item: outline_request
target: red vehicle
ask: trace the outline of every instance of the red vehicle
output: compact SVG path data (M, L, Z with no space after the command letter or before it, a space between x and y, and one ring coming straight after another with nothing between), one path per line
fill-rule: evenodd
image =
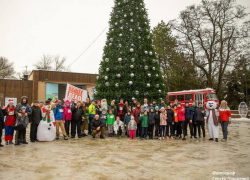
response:
M215 89L207 88L205 89L192 90L188 90L173 92L168 92L168 102L170 102L174 103L178 100L182 105L183 106L185 105L185 101L189 101L190 106L194 100L196 102L196 106L198 106L198 102L202 102L204 105L210 100L214 100L217 104L217 108L219 105L219 101L216 95ZM207 107L205 106L204 106L205 108Z

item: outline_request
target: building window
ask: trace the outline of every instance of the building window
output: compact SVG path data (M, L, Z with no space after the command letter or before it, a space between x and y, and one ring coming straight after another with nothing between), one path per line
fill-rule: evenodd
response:
M193 94L186 94L185 96L185 100L188 101L192 101L193 99Z
M177 96L173 95L169 97L170 102L171 101L175 101L176 97Z
M177 100L180 101L184 101L184 95L177 95Z

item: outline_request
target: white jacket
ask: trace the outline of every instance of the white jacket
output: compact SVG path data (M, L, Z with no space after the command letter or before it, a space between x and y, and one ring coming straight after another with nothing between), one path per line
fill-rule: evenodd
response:
M114 124L114 130L117 134L118 129L119 131L119 127L120 125L123 133L124 131L124 123L121 121L117 122L119 121L115 121Z

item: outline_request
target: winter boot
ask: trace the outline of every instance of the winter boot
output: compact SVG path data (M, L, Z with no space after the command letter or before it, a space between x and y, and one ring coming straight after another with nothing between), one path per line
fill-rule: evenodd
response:
M13 145L20 145L20 140L16 141L17 142Z
M7 140L5 143L5 145L8 145L9 144Z
M64 140L68 140L68 137L66 136L64 136Z
M56 140L59 140L59 136L56 136Z
M101 135L100 136L101 139L105 139L105 137Z
M13 144L13 142L11 141L9 141L9 144Z
M218 138L215 138L215 141L218 142Z
M28 144L28 143L25 138L22 142L22 144Z
M211 138L210 137L209 141L213 141L215 139Z

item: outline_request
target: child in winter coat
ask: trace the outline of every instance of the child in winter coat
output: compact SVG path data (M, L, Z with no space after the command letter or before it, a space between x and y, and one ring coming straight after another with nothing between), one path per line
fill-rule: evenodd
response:
M170 105L168 105L167 108L166 113L167 111L167 124L166 129L167 127L166 131L167 137L167 141L170 137L173 141L173 135L174 135L173 131L174 119L174 114L173 110L172 110Z
M160 113L159 108L157 105L155 108L155 118L154 116L155 122L155 138L158 139L160 126Z
M135 120L134 116L131 116L131 119L128 125L129 135L130 133L130 139L134 139L136 137L135 133L137 128L137 124Z
M141 140L142 140L144 136L145 140L147 140L148 125L148 114L146 110L145 110L143 115L141 114L139 119L141 123L141 130L142 128L141 133Z
M167 124L167 115L166 111L164 107L163 107L159 110L161 111L160 116L160 135L159 140L160 140L164 139L165 133L165 128Z
M133 115L137 124L136 136L137 138L140 134L141 128L140 130L140 125L139 116L141 104L140 102L137 102L136 107L133 111Z
M109 113L107 116L107 120L108 132L108 137L113 137L113 128L115 120L115 117L112 110L110 108Z
M121 138L121 136L124 129L124 123L121 121L119 116L116 116L116 121L114 123L114 131L116 135L117 135L120 140Z
M65 107L63 109L63 120L65 123L65 128L67 135L68 137L69 135L69 128L71 123L72 115L72 111L71 107L70 102L71 101L67 100L65 102Z
M29 119L27 115L25 115L26 113L26 107L22 107L21 110L22 114L21 112L21 116L18 116L16 119L15 126L22 126L22 129L19 129L18 136L18 140L16 144L14 145L20 145L20 143L24 144L28 144L28 142L26 140L26 129L29 122ZM21 136L23 137L22 142L21 141Z
M5 125L5 139L6 145L11 144L13 144L13 138L14 130L12 126L15 124L16 118L15 113L14 115L15 111L15 108L13 104L13 101L10 101L8 105L5 109L7 113L7 115Z
M129 134L128 125L131 119L131 112L132 111L128 110L127 115L125 117L124 121L125 129L125 134L126 132L125 136L126 134L128 138L129 136Z
M178 116L177 105L174 104L173 109L172 109L174 113L174 122L173 133L177 139L178 135L179 136L180 133L181 135L181 129L179 127L181 126L178 126Z
M178 103L177 108L177 113L179 126L180 126L182 131L184 135L182 140L186 140L184 132L185 132L185 108L181 106L181 103ZM179 134L179 138L181 139L181 134Z
M148 122L149 126L148 131L149 129L149 139L153 140L153 134L155 123L155 114L154 107L150 107L149 110Z

